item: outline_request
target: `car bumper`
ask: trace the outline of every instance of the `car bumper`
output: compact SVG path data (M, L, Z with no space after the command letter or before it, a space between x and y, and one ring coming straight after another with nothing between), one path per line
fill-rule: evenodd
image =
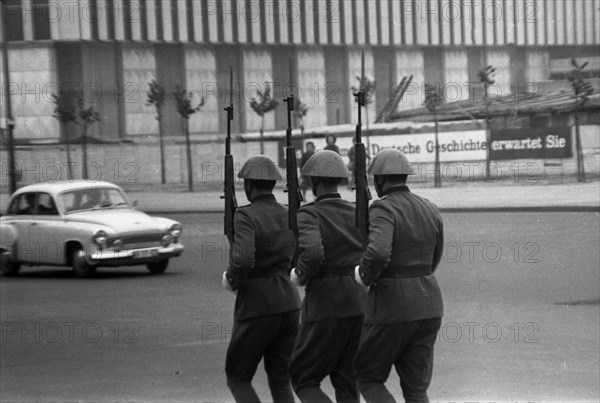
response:
M137 265L166 259L179 256L183 251L185 247L181 244L173 244L166 247L157 247L138 249L130 249L121 251L109 250L99 250L87 256L88 262L93 265Z

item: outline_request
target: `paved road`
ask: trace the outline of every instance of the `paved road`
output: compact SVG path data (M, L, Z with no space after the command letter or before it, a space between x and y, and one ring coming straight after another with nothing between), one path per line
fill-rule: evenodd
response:
M174 216L184 223L186 251L162 276L149 276L144 268L104 269L92 280L73 279L66 270L43 268L25 268L20 278L0 279L0 315L2 328L0 348L0 401L231 401L225 382L223 364L231 324L233 297L220 288L219 279L227 258L227 243L221 233L221 216L214 214ZM598 335L600 331L599 306L599 216L594 213L445 213L446 249L438 276L445 298L446 313L437 346L434 377L430 392L431 401L484 400L571 401L600 401ZM260 395L268 396L263 369L255 377ZM390 386L399 394L396 376L391 375Z

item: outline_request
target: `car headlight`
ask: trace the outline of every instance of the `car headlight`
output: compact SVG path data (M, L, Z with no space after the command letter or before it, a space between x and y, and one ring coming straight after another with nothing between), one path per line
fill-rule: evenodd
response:
M173 238L171 235L167 234L162 237L162 244L165 248L173 242Z
M179 224L176 223L172 225L171 226L169 230L170 235L176 240L179 238L182 232L182 226Z
M113 249L118 252L121 248L123 245L123 241L119 239L118 239L114 241L113 240L112 247Z
M107 235L105 231L101 230L100 230L96 232L93 237L93 241L97 244L101 246L103 246L106 244L107 240Z

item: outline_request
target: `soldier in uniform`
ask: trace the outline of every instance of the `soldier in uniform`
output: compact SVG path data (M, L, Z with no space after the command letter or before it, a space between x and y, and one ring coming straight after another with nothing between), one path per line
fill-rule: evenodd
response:
M273 162L266 156L254 156L246 162L237 176L244 179L245 194L251 204L237 209L234 219L235 236L230 255L229 265L222 278L223 288L236 293L233 332L227 353L225 367L228 386L237 402L260 402L251 382L260 362L263 358L273 402L293 402L294 398L290 383L288 368L299 323L300 298L296 288L290 281L289 273L296 246L294 234L289 228L286 208L277 202L272 192L276 182L282 179L280 172Z
M337 402L358 402L359 398L352 362L358 345L363 317L365 292L354 280L354 267L359 263L362 252L362 240L360 232L355 226L355 205L342 199L338 191L338 185L341 179L348 177L348 171L340 156L333 151L324 150L317 153L310 158L302 169L302 174L308 176L316 199L314 203L304 205L298 211L298 222L299 238L297 267L291 272L292 282L305 286L305 295L302 306L300 331L295 345L290 366L290 374L294 390L302 402L332 402L319 387L324 377L329 376L335 392Z
M399 376L404 398L408 402L428 402L427 391L432 376L434 344L440 327L443 310L442 296L434 272L440 261L443 249L443 226L439 211L433 203L410 192L406 184L407 176L414 172L404 153L392 148L378 153L369 167L369 173L374 175L375 188L380 199L372 203L369 210L370 222L368 246L355 273L356 281L369 288L364 324L354 364L357 380L361 393L367 402L387 403L396 401L384 385L393 365Z

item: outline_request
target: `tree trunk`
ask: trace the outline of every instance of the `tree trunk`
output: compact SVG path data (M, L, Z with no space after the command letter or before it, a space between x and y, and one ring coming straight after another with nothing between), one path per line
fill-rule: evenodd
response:
M88 180L87 163L87 124L83 124L82 137L82 176L84 180Z
M365 109L366 127L367 127L366 134L366 138L367 156L370 156L370 145L369 126L369 120L368 105L369 104L365 105Z
M66 125L65 124L64 137L65 149L66 153L67 163L67 179L69 180L73 180L73 175L71 158L70 151L70 142L69 142L67 133L66 129Z
M578 167L577 172L578 182L586 182L585 173L585 169L582 150L580 132L579 114L578 111L575 111L575 117L576 139L576 144L577 166Z
M437 112L435 108L434 109L435 133L435 162L434 185L437 189L441 187L441 177L440 164L439 145L439 141L438 132L439 134L438 125Z
M166 171L165 167L164 146L164 142L162 129L161 124L161 112L157 110L157 117L159 129L159 141L160 153L161 175L161 183L164 184L166 183Z
M189 132L189 128L188 119L184 119L184 124L186 139L186 152L187 160L188 182L188 191L193 193L193 171L191 155L191 145Z
M486 140L487 144L486 165L486 180L489 179L490 175L490 147L491 137L489 125L489 107L487 99L486 102L486 106L485 110L486 118L485 116L486 126ZM487 89L486 92L487 94Z
M264 155L264 141L263 137L264 131L264 113L261 117L260 139L260 154L263 155Z

